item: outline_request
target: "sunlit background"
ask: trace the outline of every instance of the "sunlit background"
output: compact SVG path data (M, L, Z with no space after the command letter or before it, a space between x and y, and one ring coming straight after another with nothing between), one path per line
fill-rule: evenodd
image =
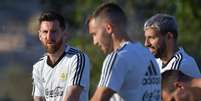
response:
M201 57L201 47L200 43L201 37L201 0L101 0L34 0L0 0L0 101L32 101L31 91L32 89L32 81L31 77L32 69L32 65L43 55L44 51L38 39L37 32L37 20L41 12L46 9L54 9L61 13L65 16L66 22L68 26L67 30L69 39L68 37L67 43L74 46L80 48L89 55L91 62L91 72L90 93L90 97L98 82L102 64L104 56L97 48L92 45L91 39L88 34L85 23L87 17L97 6L103 2L113 1L120 5L124 10L128 17L129 22L128 33L132 40L139 41L143 42L143 22L151 16L157 13L167 13L176 16L178 22L179 28L179 45L183 46L186 51L195 58L198 64L200 65Z

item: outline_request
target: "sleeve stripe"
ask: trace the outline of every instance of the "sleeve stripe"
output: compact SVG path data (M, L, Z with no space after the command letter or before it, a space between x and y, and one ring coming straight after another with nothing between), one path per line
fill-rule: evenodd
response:
M75 73L73 80L73 85L80 85L81 80L82 78L82 74L84 69L85 63L85 59L84 54L80 53L75 55L77 55L77 65Z
M111 57L110 55L106 62L106 65L105 63L103 67L104 69L103 77L102 84L103 86L104 84L107 73L109 70L109 68L104 68L108 66L107 65L111 62L111 58L113 55L112 53Z
M79 86L81 84L80 81L81 83L82 75L84 70L85 64L85 58L84 54L80 54L82 55L83 62L82 63L81 70L79 74L80 74L79 77Z
M78 50L76 50L72 48L71 47L67 53L71 55L78 53Z
M175 70L179 70L180 64L182 60L182 58L183 58L181 53L180 53L176 55L175 56L176 59L172 65L171 69Z
M107 61L108 62L104 65L103 70L104 68L104 72L103 75L104 73L103 77L104 76L102 81L101 79L100 85L103 86L108 85L106 84L110 81L109 80L111 73L112 68L116 58L117 54L118 53L113 53L109 58Z
M179 69L182 59L183 58L181 53L178 54L179 58L177 62L177 67L176 65L177 68L175 69L179 70Z
M172 64L171 70L172 69L173 71L176 64L176 62L175 60ZM176 61L178 57L176 55L175 57Z
M179 54L178 55L177 53L176 58L175 64L173 69L176 70L178 69L178 63L180 59L181 58Z
M71 48L70 47L69 51L74 52L78 52L78 50Z
M106 80L107 80L106 86L107 84L108 86L109 80L110 76L111 78L111 73L113 65L116 59L117 54L115 53L112 61L111 62L113 63L111 63L109 72Z
M83 62L81 55L82 54L78 54L79 60L81 61L77 61L78 63L78 68L77 66L78 70L77 72L76 70L77 74L76 72L75 84L74 82L75 85L79 83L78 81L79 79L79 75L82 68L82 60Z
M73 80L73 85L77 84L76 83L76 82L80 68L79 68L81 60L80 58L80 54L76 54L77 56L77 64L76 69Z
M111 54L107 59L106 57L105 63L103 65L101 77L100 81L100 85L102 85L104 78L103 74L104 75L105 75L108 68L104 69L106 68L104 68L106 64L108 64L109 61L107 61L111 58Z

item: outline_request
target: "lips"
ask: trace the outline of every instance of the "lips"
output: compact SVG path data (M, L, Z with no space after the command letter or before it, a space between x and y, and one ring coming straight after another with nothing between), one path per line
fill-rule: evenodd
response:
M47 41L47 44L56 44L56 42L54 41Z
M55 43L46 43L49 44L57 44Z
M54 40L47 40L47 43L50 44L55 44L57 42Z
M148 48L152 54L153 52L154 54L155 48L151 47Z
M55 43L47 43L48 46L55 46L57 44Z

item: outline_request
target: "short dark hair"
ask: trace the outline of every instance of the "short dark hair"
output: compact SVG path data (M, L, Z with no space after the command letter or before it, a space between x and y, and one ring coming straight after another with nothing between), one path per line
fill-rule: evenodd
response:
M66 25L65 27L65 21L63 16L55 11L51 10L47 10L49 11L44 11L41 15L39 19L39 23L40 25L42 21L52 21L57 20L58 21L61 28L64 29L65 29Z
M157 30L164 35L168 32L174 33L173 34L174 39L176 39L177 41L178 31L178 26L176 20L177 19L173 16L171 16L167 14L163 14L159 13L160 14L157 14L153 16L146 21L144 25L144 30L148 29L149 28L153 28Z
M106 3L101 5L93 12L92 17L93 18L99 18L100 16L100 19L105 19L110 21L113 25L118 26L121 28L123 27L124 29L127 25L127 19L126 15L122 9L121 8L121 7L114 3Z
M174 82L178 82L176 81L181 82L186 82L186 83L192 80L192 77L187 75L182 72L178 70L168 70L163 73L162 74L162 90L166 91L170 93L174 92L176 88L174 86Z

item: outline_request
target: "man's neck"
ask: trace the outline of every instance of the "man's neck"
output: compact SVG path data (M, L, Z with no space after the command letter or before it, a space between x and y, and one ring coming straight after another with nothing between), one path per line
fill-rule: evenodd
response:
M59 49L59 50L52 54L48 53L47 52L48 56L49 60L48 59L48 64L51 64L52 65L56 63L57 61L61 56L64 52L64 45L62 45Z
M117 36L113 37L113 50L116 50L120 48L121 46L122 48L121 44L124 42L129 41L129 39L125 36Z
M177 46L175 46L173 47L167 48L164 55L159 59L161 59L163 64L167 64L170 60L171 58L172 60L172 58L179 49Z
M122 43L126 42L128 40L119 40L115 42L114 43L114 47L113 45L114 49L115 50L116 50L122 47L122 45L121 47Z

